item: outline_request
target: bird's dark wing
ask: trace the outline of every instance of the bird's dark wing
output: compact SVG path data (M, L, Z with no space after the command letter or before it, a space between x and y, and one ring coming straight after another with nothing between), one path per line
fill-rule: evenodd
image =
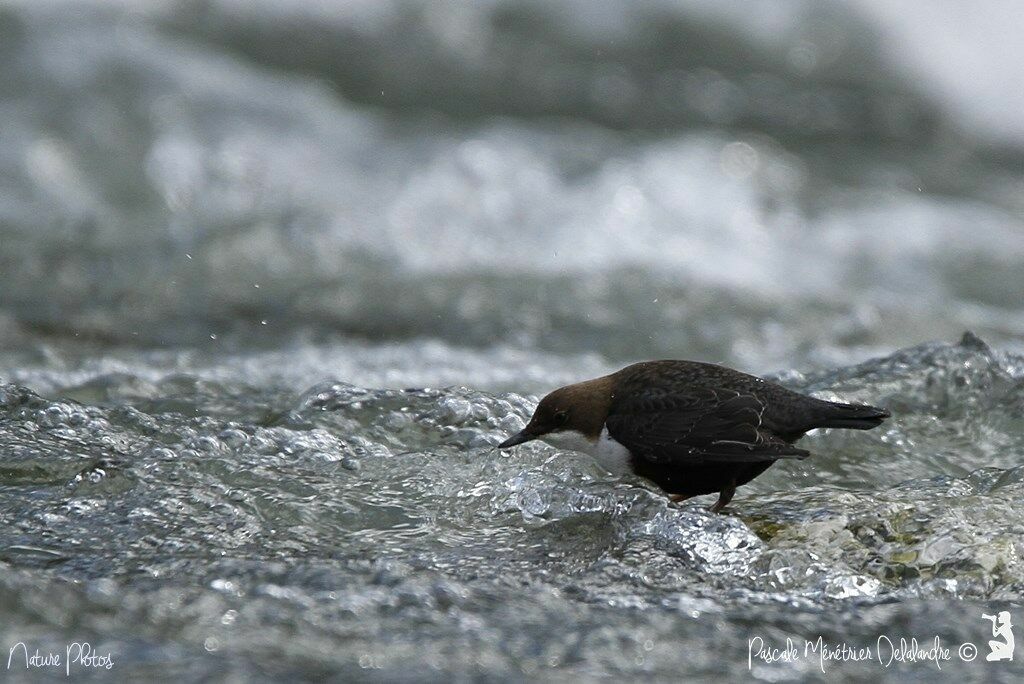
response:
M668 391L663 388L649 388L614 400L606 423L610 436L627 448L636 457L658 462L677 461L681 464L761 462L783 458L806 458L810 452L792 446L763 427L764 403L753 394L718 388L700 388L681 393Z

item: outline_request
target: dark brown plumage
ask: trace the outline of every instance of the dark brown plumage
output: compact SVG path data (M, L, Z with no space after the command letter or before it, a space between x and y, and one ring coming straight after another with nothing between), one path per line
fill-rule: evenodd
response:
M890 414L883 408L826 401L803 395L750 375L712 364L671 360L637 363L607 376L561 388L544 397L525 429L499 446L506 447L557 433L578 433L598 452L625 448L631 471L654 482L677 500L700 494L720 493L713 510L718 511L730 501L736 488L752 480L781 458L806 458L810 453L792 445L809 430L821 427L863 429L875 428Z

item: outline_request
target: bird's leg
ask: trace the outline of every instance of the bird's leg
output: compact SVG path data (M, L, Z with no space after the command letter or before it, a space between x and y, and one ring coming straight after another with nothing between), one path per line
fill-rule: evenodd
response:
M720 512L731 500L735 493L736 487L734 483L730 483L727 487L721 490L719 497L715 504L710 508L711 512L716 513Z
M673 494L669 496L670 501L674 503L678 503L686 500L693 497L693 495Z

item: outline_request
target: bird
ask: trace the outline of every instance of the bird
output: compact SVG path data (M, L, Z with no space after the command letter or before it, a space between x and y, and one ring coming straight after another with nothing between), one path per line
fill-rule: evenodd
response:
M660 360L637 363L605 376L561 387L543 397L525 427L497 446L503 450L538 438L557 447L586 452L610 473L620 475L631 473L657 484L675 503L699 495L719 493L710 511L717 513L731 502L737 487L747 484L780 459L806 459L811 453L794 445L806 432L818 428L872 429L891 416L888 410L870 405L833 402L801 394L761 378L716 364L681 360Z

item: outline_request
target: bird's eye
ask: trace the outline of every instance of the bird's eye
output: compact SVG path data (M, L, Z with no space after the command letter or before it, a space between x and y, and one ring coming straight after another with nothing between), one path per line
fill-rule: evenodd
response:
M565 411L559 411L554 414L554 419L556 424L560 426L566 424L568 420L568 413Z

